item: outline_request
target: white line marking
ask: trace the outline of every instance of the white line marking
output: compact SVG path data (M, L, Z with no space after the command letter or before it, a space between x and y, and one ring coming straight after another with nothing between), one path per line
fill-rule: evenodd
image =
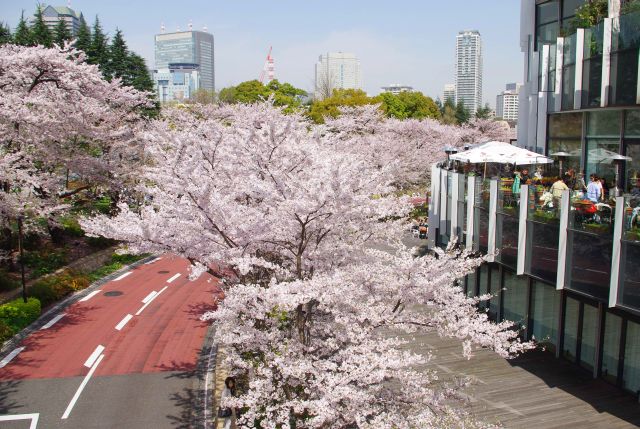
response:
M91 368L94 363L99 356L105 348L104 346L100 345L98 345L94 351L89 357L84 364L87 367Z
M142 303L147 303L150 299L158 293L155 291L151 291L142 301Z
M93 297L94 296L101 292L101 290L95 290L84 297L77 302L83 302L87 301Z
M4 367L22 351L25 347L19 347L15 349L10 353L1 361L0 362L0 368Z
M40 329L42 330L47 329L51 327L56 323L62 318L65 316L65 313L63 313L58 315L52 319Z
M132 271L129 271L119 276L112 281L118 281L123 279L132 273Z
M166 286L162 289L145 303L135 314L137 316L141 314L144 309L164 291L169 287L167 286Z
M123 329L123 328L133 316L130 314L128 314L116 325L115 329L119 331Z
M29 429L36 429L39 418L39 413L33 413L31 414L24 414L8 415L0 416L0 421L6 421L25 420L29 419L31 421Z
M154 263L160 260L161 259L163 258L160 257L158 257L154 259L145 263L147 265L153 264Z
M169 279L168 278L167 283L171 283L175 280L181 276L181 273L178 273L176 274Z
M104 357L102 353L95 362L79 387L61 418L62 419L67 419L70 413L87 383Z

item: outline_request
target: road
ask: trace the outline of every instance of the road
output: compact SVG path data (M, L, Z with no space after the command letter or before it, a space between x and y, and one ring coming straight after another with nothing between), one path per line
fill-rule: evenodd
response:
M0 428L83 428L126 428L145 429L203 427L205 393L203 388L208 366L212 360L206 344L210 326L199 317L206 311L214 308L214 296L222 293L215 278L205 274L195 281L188 281L188 261L163 254L160 258L123 273L65 309L42 321L43 327L27 337L7 356L0 361Z

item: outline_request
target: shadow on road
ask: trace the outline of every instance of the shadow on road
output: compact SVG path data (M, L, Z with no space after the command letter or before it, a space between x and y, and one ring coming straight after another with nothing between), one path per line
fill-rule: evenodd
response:
M18 409L24 407L18 404L14 399L10 399L18 390L20 382L16 381L9 381L5 382L0 382L0 415L5 414L12 414Z

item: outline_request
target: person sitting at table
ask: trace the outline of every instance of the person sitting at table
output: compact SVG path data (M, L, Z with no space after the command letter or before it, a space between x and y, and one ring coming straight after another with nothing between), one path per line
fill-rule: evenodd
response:
M602 196L602 187L600 182L595 174L590 174L590 181L587 187L587 199L594 203L598 203Z
M569 190L569 188L565 182L560 178L555 182L553 184L550 190L552 194L553 198L559 200L562 196L562 192L565 190Z

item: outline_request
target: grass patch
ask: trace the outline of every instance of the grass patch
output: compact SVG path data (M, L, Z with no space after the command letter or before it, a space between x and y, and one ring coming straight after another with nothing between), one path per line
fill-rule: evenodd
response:
M89 281L92 283L124 267L142 259L148 256L148 254L137 255L127 254L114 254L111 258L110 262L106 265L97 269L92 272L88 274Z

